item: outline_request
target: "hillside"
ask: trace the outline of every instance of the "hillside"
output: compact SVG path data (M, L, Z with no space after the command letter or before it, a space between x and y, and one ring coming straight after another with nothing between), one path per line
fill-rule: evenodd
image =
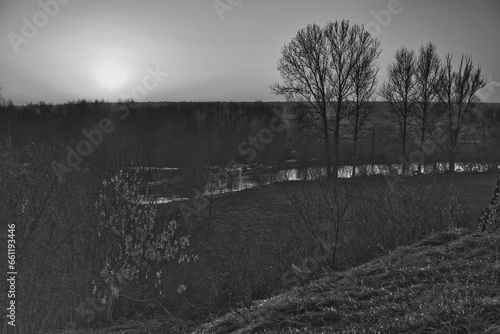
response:
M500 319L500 236L468 232L464 229L449 233L435 234L410 246L383 253L384 257L371 253L371 262L356 262L366 264L335 273L316 270L314 277L323 277L309 285L291 288L289 284L283 285L283 274L290 270L290 263L301 263L308 253L292 246L283 250L287 257L286 268L280 271L276 268L276 258L259 256L272 253L282 240L275 237L287 234L287 224L299 228L295 210L289 205L279 183L230 194L224 194L214 199L214 216L210 219L206 214L198 225L198 237L192 240L202 260L191 264L182 275L173 266L171 281L165 282L166 286L175 286L176 279L190 287L181 297L175 290L168 296L176 302L165 303L161 311L154 315L139 312L130 317L115 316L113 322L101 324L108 328L94 329L94 322L85 329L62 331L66 334L99 333L141 334L150 333L221 333L294 332L328 332L344 330L348 333L370 332L484 332L493 325L489 333L500 333L500 323L495 321L495 316ZM431 179L435 188L453 186L458 192L458 199L462 208L459 227L475 229L477 220L491 195L491 186L498 177L496 173L469 174L459 173L455 175L443 175L414 177L407 180L407 185L424 184ZM226 290L239 295L233 296L236 301L247 292L248 286L261 293L260 287L270 287L264 295L252 294L245 304L233 302L209 308L209 302ZM221 278L216 269L222 264L226 286L214 291L212 284ZM306 191L312 184L308 182L292 182L289 184ZM377 178L371 177L364 181L375 182ZM308 234L298 228L297 235ZM207 308L204 314L199 311L203 305ZM249 284L239 284L245 278ZM271 281L275 275L280 282ZM365 245L353 244L357 249Z
M332 273L303 287L296 288L266 300L255 302L252 307L236 310L197 329L195 333L316 333L342 332L347 333L405 333L480 333L500 333L500 234L474 233L462 229L448 233L438 233L409 247L401 247L389 255L373 260L366 264L338 273Z

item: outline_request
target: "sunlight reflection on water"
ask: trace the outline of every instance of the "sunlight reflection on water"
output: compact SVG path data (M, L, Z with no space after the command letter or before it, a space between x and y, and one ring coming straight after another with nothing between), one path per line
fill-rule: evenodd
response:
M308 167L306 168L296 168L276 170L254 170L243 168L239 168L229 171L229 176L218 184L207 184L203 192L204 195L214 195L232 192L236 192L244 190L286 181L308 181L322 179L326 178L326 167ZM358 166L356 170L358 175L387 175L394 174L401 175L403 170L402 165L398 164L392 165L366 165ZM474 163L456 163L456 172L484 172L489 170L495 166L500 169L500 165L496 166ZM151 203L162 204L177 201L189 200L186 198L182 198L175 196L168 197L156 197L155 199L141 198L139 203ZM422 171L427 174L436 172L439 173L445 172L448 168L448 163L436 163L434 164L422 166ZM341 166L338 174L340 178L348 178L352 177L352 166ZM410 166L407 175L416 174L418 167L417 163Z

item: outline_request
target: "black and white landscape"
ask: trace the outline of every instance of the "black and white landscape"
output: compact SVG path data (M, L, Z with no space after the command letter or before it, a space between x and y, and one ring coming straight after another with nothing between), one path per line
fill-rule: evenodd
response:
M0 302L5 314L0 333L372 333L496 333L500 331L500 179L500 3L494 0L469 1L355 0L207 0L201 1L41 0L0 2L0 208L2 263L5 276Z

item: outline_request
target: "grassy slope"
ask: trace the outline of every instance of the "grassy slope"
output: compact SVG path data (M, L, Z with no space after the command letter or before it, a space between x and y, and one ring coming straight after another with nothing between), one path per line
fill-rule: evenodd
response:
M500 333L500 234L489 235L458 230L450 233L439 233L409 247L402 247L388 255L365 264L339 273L334 273L303 287L293 289L270 299L254 303L252 307L235 311L199 328L197 333L234 333L279 332L315 333L326 332L369 333L373 332L470 333L479 332Z
M460 233L448 237L438 234L430 244L403 248L386 257L374 260L368 264L324 278L307 287L297 288L262 303L257 303L253 308L231 313L200 328L198 332L230 333L237 330L258 332L266 328L287 332L289 328L297 328L306 324L319 331L324 321L348 328L350 320L353 332L356 325L362 326L363 321L367 321L367 326L376 326L376 320L386 323L398 313L404 314L409 325L411 314L422 314L418 321L424 323L426 315L436 315L435 319L453 319L467 322L469 318L450 313L453 309L442 302L469 298L477 294L500 290L498 262L500 241L498 236L465 236L463 240L450 242L475 245L464 249L444 242L459 237ZM284 195L279 185L272 185L230 194L225 194L215 199L214 205L217 210L211 223L216 233L247 230L254 234L270 236L269 229L279 229L279 225L284 225L297 221L298 217ZM442 175L442 181L452 182L460 191L460 200L471 220L476 221L489 200L498 174L458 174L454 176ZM101 330L95 333L116 333L121 327L121 333L188 333L192 327L181 321L177 324L166 318L150 322L130 322L126 324ZM425 298L434 299L435 291L444 293L442 298L436 298L434 303L429 305ZM500 319L500 305L496 304L477 306L495 309ZM308 182L296 182L297 187L308 187ZM327 307L334 307L327 314L322 313ZM89 333L82 330L65 333ZM423 269L427 266L437 270ZM480 279L486 280L478 286ZM466 267L470 264L479 268ZM436 316L441 311L441 318ZM485 265L488 260L491 266ZM466 281L470 275L472 280ZM423 303L421 311L419 303Z
M259 304L252 308L231 313L203 327L199 332L229 333L233 331L258 332L265 329L289 332L289 329L312 326L311 332L330 331L341 328L355 332L382 330L387 331L421 331L426 325L429 333L436 332L447 327L453 332L465 331L469 327L484 330L490 316L500 318L500 267L500 242L499 236L485 236L478 234L463 235L464 231L448 234L438 234L411 247L402 248L388 256L342 273L332 275L303 288L293 290ZM457 174L438 176L446 183L452 183L459 190L460 198L466 213L474 223L488 202L497 174ZM270 201L269 195L274 193L269 186L241 194L244 200L250 200L265 210L281 201ZM332 326L321 326L325 322L336 324ZM239 219L250 218L247 214ZM480 312L486 314L481 320ZM491 332L500 332L500 328ZM473 320L477 315L479 320Z

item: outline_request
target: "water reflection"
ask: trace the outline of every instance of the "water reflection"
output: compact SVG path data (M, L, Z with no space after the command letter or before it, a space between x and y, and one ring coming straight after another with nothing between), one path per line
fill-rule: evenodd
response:
M326 167L309 167L307 168L296 168L279 170L251 171L245 171L243 168L232 172L221 182L218 185L210 184L205 187L204 194L207 195L234 192L285 181L314 180L326 178ZM393 174L402 175L404 167L400 164L392 165L364 165L356 167L356 175L389 175ZM456 163L455 172L485 172L496 166L475 163ZM436 164L423 165L421 171L426 174L435 173L442 173L448 170L449 163L434 163ZM340 178L352 178L352 166L341 166L338 174ZM414 164L410 166L407 166L406 175L412 175L417 173L418 169L418 164ZM500 168L500 165L495 167Z
M215 195L230 192L235 192L284 181L315 180L326 178L326 167L320 167L294 168L289 169L273 170L252 170L245 167L241 167L225 173L225 178L219 178L215 180L209 180L203 190L204 195ZM392 165L361 165L356 168L356 175L388 175L393 174L402 175L404 167L400 164ZM458 172L484 172L500 166L495 166L476 163L457 163L455 169ZM422 166L422 172L426 174L435 173L441 173L448 170L449 163L436 163ZM170 195L165 196L159 196L152 199L143 198L140 203L166 203L186 199ZM352 177L352 166L341 166L338 171L339 178L348 178ZM412 175L417 173L418 169L418 165L414 164L406 167L405 175Z

